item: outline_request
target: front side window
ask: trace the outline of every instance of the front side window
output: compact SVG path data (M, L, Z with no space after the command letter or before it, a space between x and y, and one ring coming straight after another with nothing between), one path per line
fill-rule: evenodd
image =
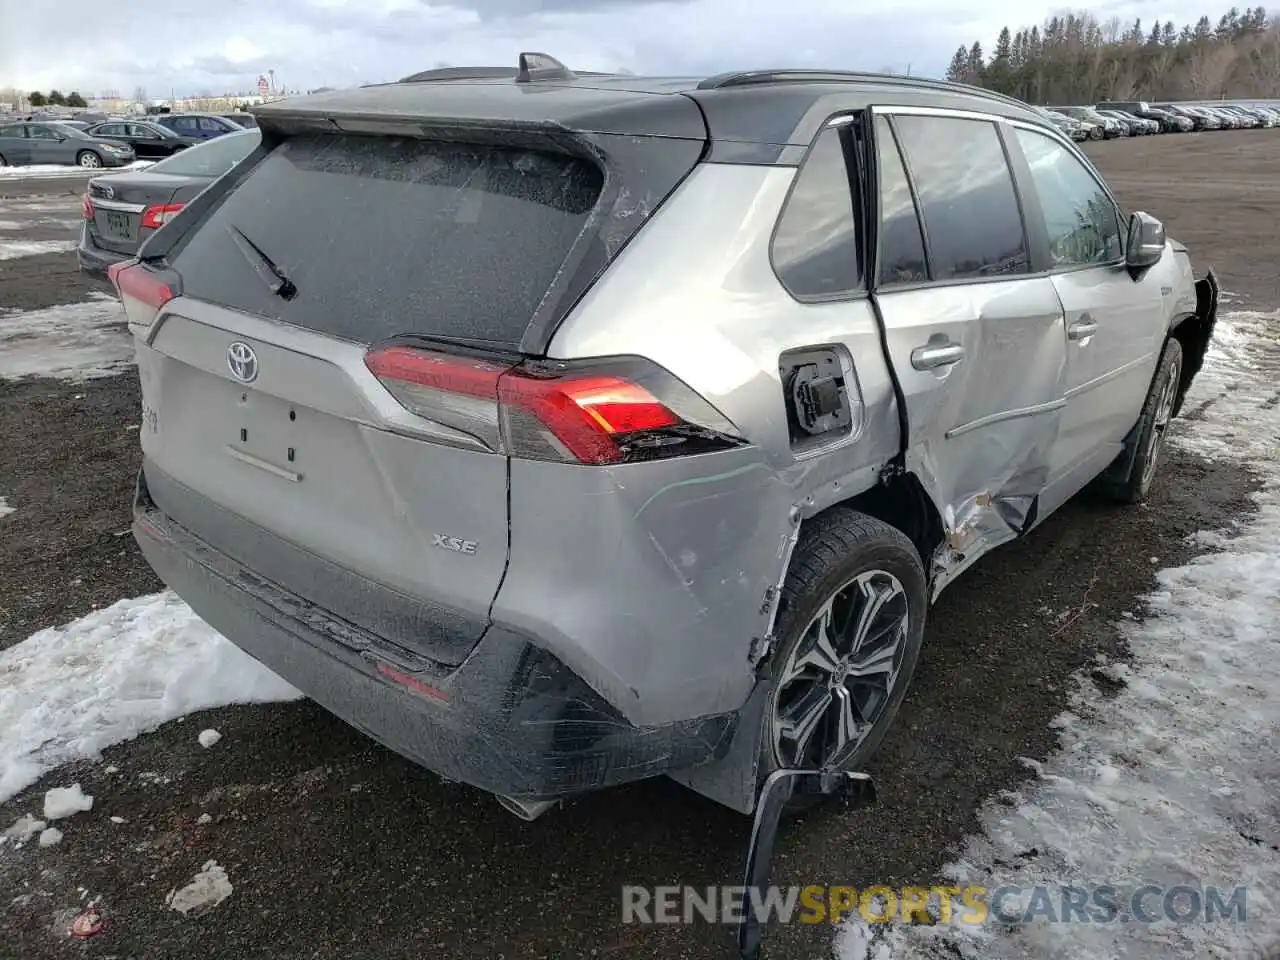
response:
M928 240L934 281L1026 274L1030 268L1018 200L997 129L992 122L951 117L905 115L894 120L917 193Z
M879 176L880 217L878 282L882 284L922 282L928 280L925 252L917 211L893 131L885 118L879 117L876 122L877 163Z
M802 164L777 226L771 248L773 263L780 281L793 296L800 298L825 298L847 294L861 287L862 279L857 246L857 232L851 187L839 128L828 127L822 131Z
M1120 224L1115 204L1090 171L1065 147L1048 136L1018 127L1015 134L1028 163L1047 229L1051 260L1056 268L1110 263L1119 260L1123 254Z

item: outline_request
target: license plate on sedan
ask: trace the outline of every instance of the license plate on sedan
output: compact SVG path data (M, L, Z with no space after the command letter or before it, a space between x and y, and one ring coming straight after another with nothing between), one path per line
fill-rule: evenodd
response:
M131 216L125 213L112 211L100 211L101 225L104 233L114 239L134 240L134 230Z

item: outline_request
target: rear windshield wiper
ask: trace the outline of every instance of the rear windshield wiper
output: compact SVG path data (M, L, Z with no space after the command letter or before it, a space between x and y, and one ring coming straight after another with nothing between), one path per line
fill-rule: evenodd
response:
M297 287L285 274L282 269L241 231L233 225L228 225L227 229L232 235L237 247L258 275L273 293L285 300L292 300L297 294Z

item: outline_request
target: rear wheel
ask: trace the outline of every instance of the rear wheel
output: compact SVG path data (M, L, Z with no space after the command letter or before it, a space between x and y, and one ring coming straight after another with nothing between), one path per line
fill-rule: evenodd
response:
M1171 337L1167 340L1139 420L1126 442L1126 447L1121 456L1122 461L1131 457L1131 464L1127 474L1104 481L1106 492L1121 502L1136 503L1145 499L1150 490L1159 465L1166 433L1174 414L1181 378L1183 355L1179 341Z
M4 167L7 166L7 162L3 154L0 154L0 167Z
M894 718L914 672L923 637L926 603L926 581L920 557L912 542L900 531L874 518L849 510L838 510L817 519L801 538L784 587L776 634L781 639L773 660L773 686L761 745L760 780L778 768L857 768L875 752ZM817 798L797 796L792 807L802 809L812 805Z
M77 156L77 163L80 167L91 169L101 168L103 164L102 158L94 151L86 150L81 152Z

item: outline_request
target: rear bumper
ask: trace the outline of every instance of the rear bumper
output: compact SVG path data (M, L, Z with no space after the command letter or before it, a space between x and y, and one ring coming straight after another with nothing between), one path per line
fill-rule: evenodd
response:
M340 718L402 755L442 775L488 791L525 800L550 799L662 774L718 759L728 750L738 715L722 714L651 727L634 727L553 655L516 633L492 625L467 659L458 668L437 668L265 580L178 525L153 503L140 473L134 509L134 534L148 561L164 581L216 630Z
M80 270L87 275L96 279L107 281L107 269L113 264L131 259L133 254L122 254L102 249L94 244L87 225L82 225L80 238L77 248L77 258Z

